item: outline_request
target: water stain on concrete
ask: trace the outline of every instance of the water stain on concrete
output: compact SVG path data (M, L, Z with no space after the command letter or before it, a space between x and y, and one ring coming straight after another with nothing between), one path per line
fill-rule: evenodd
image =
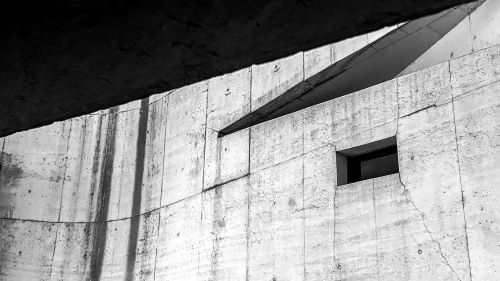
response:
M108 214L110 199L110 193L113 170L113 165L115 154L116 135L117 127L118 107L110 109L109 117L106 131L106 135L102 165L101 170L102 171L99 184L98 204L96 218L97 223L94 224L92 249L91 258L90 274L91 280L99 280L101 275L106 244L107 224L106 220Z
M9 153L3 152L0 164L0 188L8 186L15 185L18 180L23 177L23 171L21 167L17 161L16 162L15 156Z
M126 274L125 280L129 281L134 279L136 252L138 241L139 228L141 207L143 179L146 147L149 107L149 99L146 98L141 101L141 108L138 127L138 136L136 146L136 161L134 182L134 186L132 208L130 223L130 228L128 246L128 250Z

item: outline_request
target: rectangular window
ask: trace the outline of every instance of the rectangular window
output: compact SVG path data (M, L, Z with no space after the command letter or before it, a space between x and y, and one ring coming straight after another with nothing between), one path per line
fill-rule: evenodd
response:
M337 152L337 184L342 185L364 180L383 176L399 172L397 146L396 141L396 137L392 137L387 139L382 140L356 147Z

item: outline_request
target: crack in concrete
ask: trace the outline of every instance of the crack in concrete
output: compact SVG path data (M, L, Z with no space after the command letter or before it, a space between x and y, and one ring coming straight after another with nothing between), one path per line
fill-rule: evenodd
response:
M467 252L469 272L469 277L472 281L472 273L470 257L469 243L467 225L465 210L465 201L463 188L462 183L461 169L458 139L455 110L455 99L453 93L451 93L451 102L453 118L454 130L456 148L457 160L458 172L461 194L461 199L463 214L464 223L465 239ZM451 72L451 66L448 62L448 69L450 85L452 85ZM470 15L469 17L469 25L470 23Z
M400 173L398 174L400 183L403 187L403 191L402 194L405 198L407 202L409 202L418 213L421 218L421 221L426 233L428 234L432 242L434 242L438 248L438 251L443 260L446 265L456 276L458 280L462 280L458 274L453 268L444 254L441 246L440 242L435 239L432 233L429 229L426 223L425 215L416 205L411 198L410 198L408 189L406 187L401 178L401 174ZM418 243L416 244L420 246Z
M438 248L439 254L448 268L457 276L458 280L461 280L460 277L450 264L445 256L441 247L441 243L435 239L425 221L425 214L417 206L410 197L410 191L408 190L401 177L401 171L399 171L398 176L399 182L403 188L402 195L405 197L406 201L410 203L420 216L422 224L424 227L425 231L430 237L432 242L436 244ZM399 122L402 117L400 117L399 96L399 84L396 78L396 87L398 110L398 118L396 124L396 139L399 135ZM411 114L425 110L434 106L431 106L418 111ZM416 244L420 247L418 243Z
M428 227L426 223L425 214L418 208L414 202L410 197L411 197L410 193L403 181L401 175L401 169L398 174L399 182L403 188L403 191L401 195L405 196L406 201L410 203L414 209L418 213L421 218L421 221L425 231L429 236L432 242L433 242L437 245L438 251L441 257L446 265L457 277L461 281L460 277L450 264L443 252L440 242L435 239L432 233ZM399 135L400 119L404 117L400 117L400 110L399 83L397 78L396 81L397 104L398 116L396 122L396 139ZM411 114L421 111L426 110L434 106L431 106L415 112ZM416 244L420 247L418 243Z

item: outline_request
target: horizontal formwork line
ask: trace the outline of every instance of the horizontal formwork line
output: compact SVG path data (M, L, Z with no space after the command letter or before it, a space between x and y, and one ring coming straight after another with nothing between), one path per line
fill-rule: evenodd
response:
M11 218L0 218L0 220L13 221L32 222L37 223L60 224L90 224L94 223L96 224L103 223L107 223L121 221L129 220L140 217L145 216L176 204L189 199L193 198L211 190L218 188L224 185L241 179L249 176L251 173L247 173L239 177L220 183L216 184L205 189L199 192L183 198L168 204L137 215L128 217L114 219L108 220L80 221L49 221L33 219Z

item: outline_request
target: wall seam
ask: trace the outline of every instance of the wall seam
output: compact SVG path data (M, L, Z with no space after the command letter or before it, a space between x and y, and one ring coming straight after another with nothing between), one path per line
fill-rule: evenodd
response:
M302 155L303 153L302 160L302 210L303 244L303 275L304 281L307 280L306 257L306 217L305 194L305 157L306 159L305 150L305 120L304 111L302 111Z
M144 182L144 172L147 171L144 166L146 161L146 148L148 144L149 102L149 98L141 99L141 109L139 113L139 120L137 130L135 169L133 189L133 197L131 209L131 214L135 215L141 214L142 196L142 189ZM129 220L128 250L125 280L133 280L135 275L135 266L137 255L137 249L139 237L139 229L141 217L137 215L136 218ZM147 179L147 173L146 175L146 181Z
M72 128L72 123L74 122L68 122L70 123L68 135L66 145L65 159L64 166L63 175L61 192L59 206L58 218L58 222L60 221L61 215L62 202L66 175L67 166L68 158L69 147L70 139Z
M373 208L374 212L375 232L375 244L376 252L377 272L377 280L380 280L379 271L380 270L379 263L379 258L378 239L378 232L377 215L376 211L375 184L375 180L373 179L371 180L372 184L372 190Z
M117 210L117 215L120 216L121 194L122 196L122 184L120 184L119 187L118 199ZM127 141L127 134L126 136L127 131L125 131L125 138L122 145L122 151L121 155L125 156L125 148ZM123 171L123 164L125 160L125 158L124 156L121 160L121 165L122 163L120 170L120 175ZM117 117L117 124L120 119L120 117ZM126 123L128 123L128 118L126 118ZM139 110L139 115L141 114L141 110ZM134 164L137 164L135 161ZM120 176L120 180L121 182L121 178Z
M68 156L70 138L72 129L72 121L68 122L70 123L68 135L66 143L66 148L64 164L63 175L61 192L59 204L58 221L59 222L60 221L62 205L62 201L64 192L64 190L66 175ZM53 266L58 236L59 224L56 224L56 231L53 246L52 256L51 261L49 273L49 277L51 277L52 276Z
M206 82L206 93L205 103L206 101L205 108L205 129L204 136L203 155L202 178L202 180L201 189L202 193L205 188L205 165L207 161L206 160L207 135L208 127L208 113L209 115L208 106L209 87L209 83L210 79Z
M250 178L251 168L251 131L252 127L249 127L249 131L248 136L249 140L248 145L248 168L247 191L247 209L246 234L246 257L245 280L249 281L249 267L250 253L249 249L250 229L250 217L251 195L251 182ZM250 80L249 103L249 111L251 114L252 110L251 108L252 102L252 94L253 72L253 66L250 66Z
M165 129L163 141L164 142L163 151L162 171L161 176L161 182L160 191L159 206L156 210L157 210L158 210L158 215L157 238L155 252L155 259L153 273L153 280L156 280L156 268L158 256L158 249L160 237L159 233L160 229L161 221L161 208L163 188L164 178L164 173L166 158L166 153L165 155L166 148L166 144L167 140L166 138L168 126L167 127L168 121L168 113L169 99L170 95L167 95L165 100L166 106L164 107L165 109L165 117L164 115L165 121ZM152 212L155 211L155 210L150 211Z
M7 141L5 137L1 139L3 140L3 144L2 142L2 148L0 152L0 173L2 168L2 163L4 151L6 141Z
M457 126L455 111L455 99L452 91L451 96L451 103L453 116L454 132L457 159L458 171L459 180L461 193L461 199L463 214L465 237L465 239L467 252L469 272L469 277L471 281L472 281L472 272L470 254L468 234L467 224L465 210L465 202L461 172L460 156L459 149L458 141ZM451 67L448 62L448 68L449 74L450 84L451 86Z

